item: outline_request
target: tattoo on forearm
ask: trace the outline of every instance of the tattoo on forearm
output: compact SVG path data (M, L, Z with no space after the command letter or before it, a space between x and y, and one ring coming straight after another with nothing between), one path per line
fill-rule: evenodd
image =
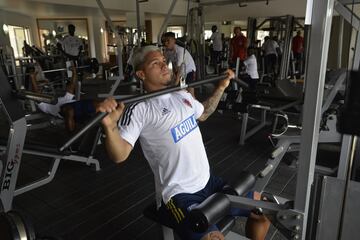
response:
M216 109L219 102L222 96L224 90L217 88L211 97L210 97L205 101L203 103L204 107L204 111L202 115L199 119L199 120L203 121L207 119Z

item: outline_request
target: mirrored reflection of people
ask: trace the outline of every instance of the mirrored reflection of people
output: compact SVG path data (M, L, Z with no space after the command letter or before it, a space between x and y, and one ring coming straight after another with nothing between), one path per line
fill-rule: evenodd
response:
M210 39L212 42L212 46L213 46L211 54L211 62L214 67L216 73L218 72L217 65L218 65L220 61L220 57L223 49L222 35L221 34L218 30L216 25L213 25L211 29L212 30L212 34L210 38Z
M72 24L68 24L68 29L69 35L65 36L62 40L58 42L58 48L71 60L77 60L81 52L84 48L84 45L81 39L76 36L75 35L75 26Z
M304 48L304 40L302 36L301 35L301 31L297 31L297 35L292 39L292 49L295 62L295 68L298 73L299 71L299 74L302 74L301 64Z
M229 62L231 67L235 67L237 59L238 58L240 58L240 61L244 61L247 57L247 46L248 44L247 39L243 34L240 27L235 27L234 30L234 36L230 41L230 55Z
M195 76L196 68L195 63L191 55L188 50L176 44L175 33L171 32L165 32L162 37L162 42L165 47L164 51L164 55L168 62L171 61L175 69L174 73L177 75L186 75L181 77L186 78L186 84L191 83L195 81ZM194 88L188 88L187 90L195 97L195 93Z

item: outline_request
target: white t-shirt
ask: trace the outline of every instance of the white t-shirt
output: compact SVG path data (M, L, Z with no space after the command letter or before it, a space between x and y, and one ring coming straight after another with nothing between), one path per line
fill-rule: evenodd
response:
M273 54L278 55L276 49L280 47L279 46L277 42L271 39L267 40L263 45L262 48L264 51L266 56L267 55Z
M184 48L180 46L176 45L175 44L175 49L177 60L177 66L182 66L180 65L184 62L185 63L186 73L187 74L193 71L194 71L195 73L196 69L195 63L190 53L185 48L185 58L183 57L184 55Z
M218 32L213 32L210 38L213 42L213 50L216 51L222 51L223 48L222 43L221 34Z
M254 54L253 54L250 56L243 62L246 67L246 73L249 74L252 79L259 79L259 76L257 68L257 60Z
M64 52L72 56L78 56L79 54L79 48L80 46L84 47L83 44L83 42L76 36L74 36L68 35L64 37L64 38L61 42Z
M156 190L160 190L164 203L168 202L172 196L181 193L194 193L204 188L209 180L210 174L210 170L208 161L201 134L196 120L202 115L204 109L202 104L193 98L190 93L183 91L178 91L147 100L127 107L119 124L120 134L123 139L133 146L138 138L145 156L155 176Z
M63 97L59 97L58 100L59 101L55 104L41 103L38 104L38 107L42 112L50 114L56 117L62 118L62 117L59 112L60 112L60 107L65 104L68 103L73 102L75 101L74 97L75 97L74 95L68 92L66 92L66 93Z

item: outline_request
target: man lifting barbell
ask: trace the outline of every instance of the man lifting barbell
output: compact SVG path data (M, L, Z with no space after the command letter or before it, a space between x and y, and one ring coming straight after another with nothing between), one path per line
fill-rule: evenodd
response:
M96 101L90 100L85 100L75 101L75 94L78 78L77 80L77 75L76 68L72 66L72 76L71 81L67 83L65 96L58 97L56 104L43 103L38 103L38 108L43 112L54 116L60 118L64 118L65 124L66 129L70 132L74 131L76 127L76 122L82 122L90 117L95 113ZM34 69L30 73L31 88L33 92L40 93L40 88L38 87L37 76L38 72Z
M128 157L139 137L144 154L150 165L155 176L156 188L161 191L162 204L159 210L164 221L174 222L176 233L183 239L225 239L215 226L211 226L205 233L196 233L192 231L189 223L188 214L192 207L200 203L213 193L221 190L225 184L222 179L211 174L205 149L197 121L204 121L215 111L224 90L229 85L230 79L234 78L234 73L229 69L227 79L221 80L211 97L202 103L194 99L189 92L184 90L170 93L130 105L126 109L123 103L118 103L111 97L98 105L97 111L110 113L102 121L106 137L105 143L110 157L117 163L125 161ZM171 74L167 66L166 61L159 48L152 46L147 46L134 51L133 64L136 75L144 82L144 87L148 92L152 92L167 88L172 83ZM253 239L264 239L269 227L269 221L264 216L237 209L233 214L248 216L247 235ZM252 193L248 196L257 199L261 198L259 193Z

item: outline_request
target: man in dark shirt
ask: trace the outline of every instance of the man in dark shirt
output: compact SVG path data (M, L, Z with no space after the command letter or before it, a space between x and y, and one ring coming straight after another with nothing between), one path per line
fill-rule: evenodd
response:
M302 73L301 64L304 48L304 40L302 36L301 35L301 31L298 31L296 36L293 38L292 43L292 49L294 57L295 63L295 68L298 72Z
M239 59L240 57L240 61L244 61L247 57L247 38L242 34L241 29L240 27L235 27L234 30L234 36L230 41L230 64L231 66L235 66L238 57Z

